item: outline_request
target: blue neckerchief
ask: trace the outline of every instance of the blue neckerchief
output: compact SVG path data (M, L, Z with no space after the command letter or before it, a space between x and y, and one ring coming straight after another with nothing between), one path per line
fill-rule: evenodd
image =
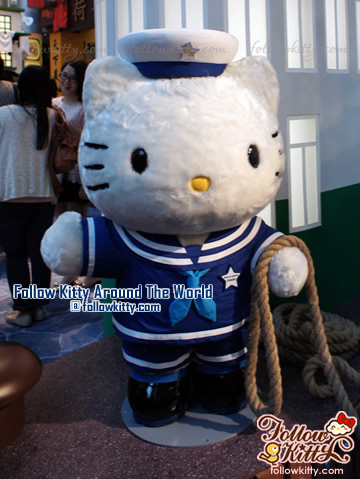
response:
M195 299L178 298L172 301L169 308L169 312L171 324L173 326L185 318L189 311L193 300L196 308L196 309L200 315L212 321L216 322L216 304L214 300L210 298L203 298L199 297ZM210 271L209 269L198 271L189 271L181 272L182 275L187 276L186 283L187 288L200 288L200 278Z

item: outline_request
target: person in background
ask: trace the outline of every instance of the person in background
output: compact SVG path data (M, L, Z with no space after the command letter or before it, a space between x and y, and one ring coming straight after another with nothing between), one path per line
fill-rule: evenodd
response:
M83 85L87 64L81 60L74 60L63 64L60 76L60 86L63 96L52 99L52 105L60 108L64 113L66 119L79 141L84 124L84 114L82 102L82 95ZM75 211L81 213L85 218L87 211L87 200L80 197L79 194L82 188L78 165L73 170L63 175L62 183L64 190L58 199L57 214L61 214L65 211Z
M52 105L60 108L64 113L67 121L78 138L80 143L81 133L85 122L82 101L83 84L87 65L83 60L72 60L64 64L61 69L60 80L60 89L63 94L63 96L52 99ZM62 184L64 190L60 195L58 199L58 204L56 208L56 214L59 215L66 211L76 211L86 218L88 205L88 200L82 187L78 165L73 170L63 175ZM84 278L77 280L77 277L71 276L66 276L62 278L61 283L72 284L81 284L84 286L89 287L99 280L90 278Z
M18 102L17 95L18 93L16 84L11 82L4 79L4 62L0 55L0 107L5 105L14 104Z
M17 103L17 85L5 80L4 67L4 62L0 55L0 107L5 105ZM4 254L1 244L0 245L0 258L2 258Z
M52 78L50 79L51 89L51 96L52 100L57 97L58 93L58 89L56 81L54 78Z
M51 273L43 261L40 251L40 245L43 235L53 222L55 199L48 164L50 140L55 118L51 105L50 80L47 71L39 66L29 66L23 70L19 77L18 85L19 93L19 104L0 107L0 173L1 177L0 188L0 242L5 250L7 279L13 300L13 310L6 315L8 323L23 327L31 326L32 322L44 320L46 315L42 307L49 301L40 299L24 299L13 294L13 285L18 284L26 289L32 282L40 288L49 288ZM31 266L31 276L28 264L29 258Z
M52 105L60 108L64 114L73 131L80 141L81 132L84 125L84 114L82 102L82 93L83 85L87 64L81 60L72 60L64 64L61 69L60 78L60 89L63 95L52 100ZM68 173L62 175L62 185L64 190L59 196L55 214L59 215L66 211L76 211L86 218L87 210L87 202L80 198L81 182L79 170L77 166ZM67 284L74 284L77 278L76 276L64 276L60 282Z

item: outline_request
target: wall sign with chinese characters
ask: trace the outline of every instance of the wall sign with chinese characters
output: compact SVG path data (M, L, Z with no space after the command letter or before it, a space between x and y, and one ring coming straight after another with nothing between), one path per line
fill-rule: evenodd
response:
M54 2L47 2L46 7L41 10L40 15L39 26L42 27L46 27L51 26L53 25L55 9L57 4L54 0Z
M50 41L50 73L51 77L55 79L58 83L59 79L59 76L62 63L63 63L61 51L61 32L56 32L58 33L51 34Z
M86 29L90 29L94 28L94 0L74 0L73 2L69 2L68 5L69 10L68 13L68 25L67 30L72 31L78 31Z
M67 26L66 31L79 31L94 28L94 0L75 0L68 3ZM57 3L56 1L52 2L47 2L46 7L41 10L39 25L41 27L48 27L53 25L55 11Z

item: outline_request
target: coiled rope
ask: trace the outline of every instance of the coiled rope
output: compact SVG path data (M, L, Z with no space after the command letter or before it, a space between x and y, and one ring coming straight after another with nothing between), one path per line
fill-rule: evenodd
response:
M321 313L315 280L313 261L308 249L303 241L294 236L284 236L279 238L266 248L260 257L254 275L251 294L251 310L248 329L248 358L246 363L245 384L249 404L255 415L270 414L279 415L282 405L282 384L276 335L278 336L279 350L283 357L299 364L306 361L303 373L303 380L310 393L317 397L324 398L334 396L339 407L350 416L358 417L341 381L340 375L360 387L360 373L351 368L346 361L359 351L360 329L350 321L335 315ZM273 256L284 247L298 247L307 259L309 272L305 286L307 298L307 305L286 304L276 309L273 318L269 303L269 289L267 279L269 264ZM269 381L268 405L265 405L259 397L256 379L260 336L264 345ZM320 368L327 381L326 385L316 384L315 375ZM360 430L358 419L357 434ZM346 345L344 339L346 335L347 340Z

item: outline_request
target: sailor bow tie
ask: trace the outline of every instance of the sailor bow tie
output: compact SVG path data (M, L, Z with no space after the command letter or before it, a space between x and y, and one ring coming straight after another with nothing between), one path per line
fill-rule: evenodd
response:
M212 321L216 322L216 302L211 298L202 298L200 296L194 299L182 298L178 298L173 301L172 302L169 307L169 312L171 324L173 326L185 318L189 312L192 302L194 302L195 307L200 316L204 317ZM211 269L204 269L206 270L181 272L181 274L187 277L186 282L186 288L200 288L200 279Z

